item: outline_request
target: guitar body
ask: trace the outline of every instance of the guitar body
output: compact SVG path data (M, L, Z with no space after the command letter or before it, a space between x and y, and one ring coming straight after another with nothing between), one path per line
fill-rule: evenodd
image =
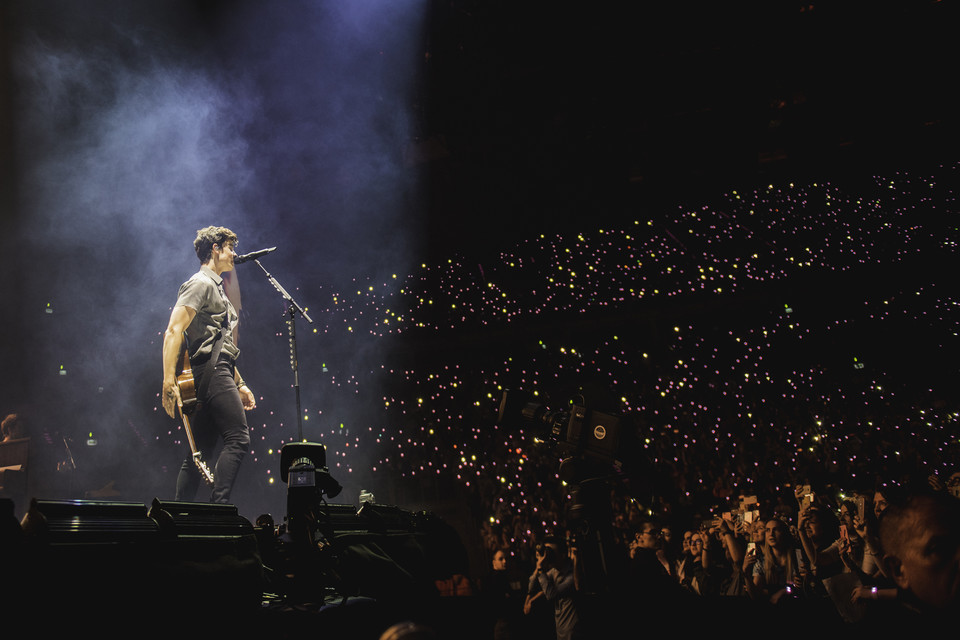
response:
M188 416L192 414L197 405L197 396L193 374L186 347L186 342L184 338L184 347L182 351L181 370L177 377L177 383L180 394L180 400L178 404L191 452L192 458L203 479L210 485L214 484L213 474L207 465L202 459L201 453L197 448Z
M181 400L181 412L186 415L191 415L195 409L197 404L197 398L194 378L185 342L182 350L181 367L179 374L177 376L177 383Z

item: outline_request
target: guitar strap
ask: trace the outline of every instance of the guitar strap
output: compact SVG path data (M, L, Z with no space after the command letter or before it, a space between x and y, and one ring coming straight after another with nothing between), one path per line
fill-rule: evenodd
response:
M207 362L197 392L197 397L198 409L201 407L206 397L206 391L219 358L225 334L224 327L220 326L211 353L210 359ZM217 290L229 309L230 303L221 283L217 283ZM229 313L226 320L229 324Z

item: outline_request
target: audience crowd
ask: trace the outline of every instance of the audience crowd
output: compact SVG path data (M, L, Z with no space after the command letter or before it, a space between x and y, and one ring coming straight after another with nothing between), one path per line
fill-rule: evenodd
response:
M488 265L484 286L470 287L448 273L441 281L471 302L445 307L451 326L513 326L512 331L455 343L460 349L475 349L477 368L438 365L432 371L396 371L397 384L385 403L398 417L399 434L384 440L376 474L405 478L425 495L454 485L469 497L487 559L505 556L514 573L511 611L527 624L543 597L528 602L528 591L545 593L541 553L548 540L596 573L597 562L586 563L581 518L571 519L571 507L578 507L577 479L562 470L561 460L570 449L567 415L574 403L622 417L622 445L606 473L598 536L603 533L604 574L620 593L627 584L660 605L677 605L692 616L703 606L744 615L744 623L768 613L790 619L801 610L808 621L862 625L912 623L915 615L942 615L943 606L928 603L899 553L917 531L898 523L883 537L883 508L896 504L896 521L937 522L945 528L940 547L941 594L955 606L959 532L954 504L960 460L956 431L960 410L955 392L956 290L936 267L957 249L951 191L941 180L898 177L877 184L891 190L887 197L854 197L824 185L731 196L732 209L687 211L644 240L641 232L593 243L581 236L569 243L544 239L502 260L531 290L529 308L504 302L500 322L482 296L509 289L509 279L496 283ZM524 388L556 421L507 422L497 416L501 393ZM629 262L653 264L656 276ZM585 578L580 595L597 586ZM425 325L442 332L444 321ZM660 306L639 304L656 297Z

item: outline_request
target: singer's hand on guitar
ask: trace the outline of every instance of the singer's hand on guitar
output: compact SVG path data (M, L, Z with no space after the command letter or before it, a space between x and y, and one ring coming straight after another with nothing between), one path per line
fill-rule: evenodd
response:
M162 405L167 414L172 418L176 418L176 414L177 408L180 402L180 395L177 383L175 379L169 381L165 379L163 383L162 394Z
M180 355L183 338L183 333L194 317L196 312L193 308L178 306L172 310L168 326L164 334L163 347L163 372L162 403L165 411L172 418L176 418L176 410L181 401L180 391L177 382L177 366Z
M239 391L244 408L244 409L249 411L256 408L255 396L248 386L244 385L238 389Z

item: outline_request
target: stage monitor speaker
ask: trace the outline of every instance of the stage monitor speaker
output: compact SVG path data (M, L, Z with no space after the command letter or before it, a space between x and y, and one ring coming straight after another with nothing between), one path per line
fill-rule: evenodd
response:
M369 530L380 533L412 533L421 528L425 514L417 513L395 506L364 502L358 511L358 515L361 521L365 523Z
M255 529L250 521L239 515L235 505L224 504L166 501L154 498L149 513L159 526L166 560L156 573L156 582L170 585L170 591L178 593L183 602L203 603L215 610L240 612L258 610L264 590L264 568Z
M329 536L343 532L368 532L368 525L359 518L356 507L350 504L324 503L318 509L318 526L324 534Z
M158 564L164 560L158 524L148 516L145 504L91 500L53 500L35 499L21 522L23 544L16 563L8 563L4 568L5 578L17 585L16 601L18 614L30 619L65 623L90 614L111 610L127 610L146 602L157 602L164 593L153 580Z
M38 499L31 502L31 508L24 519L23 526L27 535L35 535L44 542L57 545L78 544L152 543L159 539L159 528L157 523L148 516L145 505L141 503L81 500L69 500L59 501Z
M164 501L155 498L148 515L156 521L164 539L216 538L227 539L236 539L254 535L254 527L250 521L239 515L236 506L228 504Z
M147 614L165 610L245 613L259 610L263 593L263 569L252 524L238 515L235 506L154 501L149 513L145 504L76 500L60 501L36 500L22 525L25 541L23 548L28 560L19 564L19 576L10 576L21 588L19 597L35 615L43 615L47 609L85 616L120 611L130 614Z

